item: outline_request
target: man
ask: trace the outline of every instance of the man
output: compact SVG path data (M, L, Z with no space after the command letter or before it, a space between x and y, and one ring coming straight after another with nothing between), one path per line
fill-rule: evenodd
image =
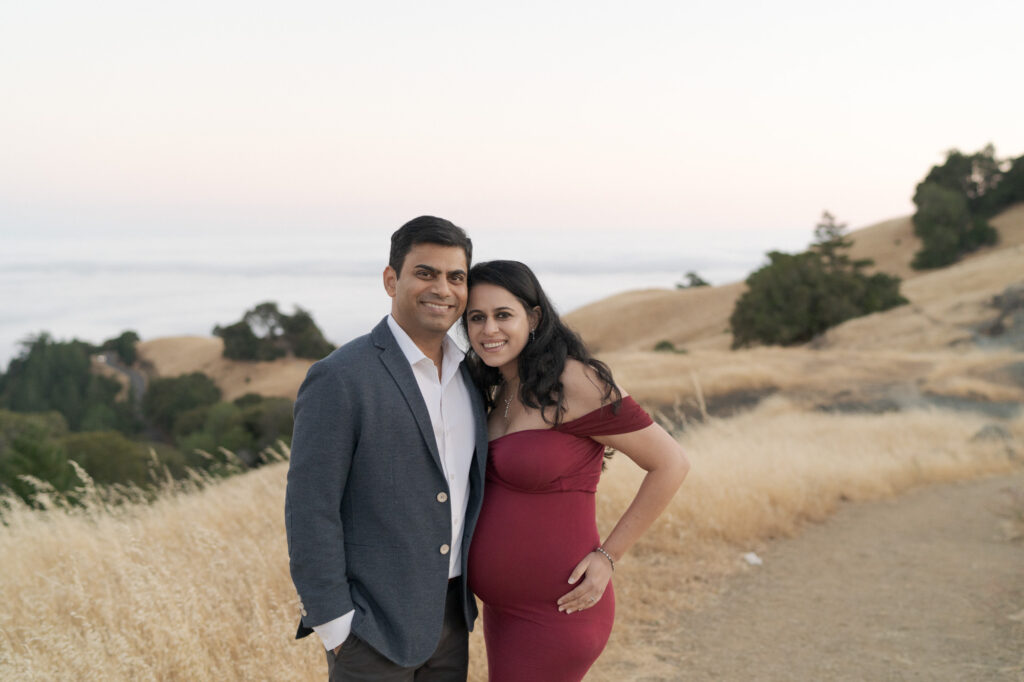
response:
M392 301L392 312L367 335L352 341L312 366L298 394L285 507L291 574L300 599L301 620L297 638L316 631L325 645L330 680L466 680L469 631L478 613L465 582L468 547L482 502L487 436L483 404L462 363L463 354L446 333L465 310L472 245L464 231L447 220L422 215L392 234L389 264L383 272L383 284Z

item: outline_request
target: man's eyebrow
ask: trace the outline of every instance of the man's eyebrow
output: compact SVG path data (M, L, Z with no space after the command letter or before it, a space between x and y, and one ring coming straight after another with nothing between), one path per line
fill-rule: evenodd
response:
M425 264L417 264L414 269L426 270L431 274L436 275L441 273L441 270L432 266ZM460 269L451 270L447 273L449 276L454 275L465 275L466 271L460 268Z

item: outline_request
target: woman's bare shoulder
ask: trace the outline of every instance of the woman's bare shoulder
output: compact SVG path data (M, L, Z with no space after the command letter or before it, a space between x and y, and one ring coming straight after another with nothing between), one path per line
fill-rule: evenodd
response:
M594 368L570 357L566 362L561 378L566 400L567 409L566 418L571 419L584 415L614 400L616 396L614 392L609 395L609 387L600 377Z

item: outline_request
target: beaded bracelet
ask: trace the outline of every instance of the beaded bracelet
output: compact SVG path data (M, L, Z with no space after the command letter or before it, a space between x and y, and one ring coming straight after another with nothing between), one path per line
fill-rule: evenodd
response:
M610 564L614 573L615 567L615 561L607 551L603 547L599 546L593 550L599 552L607 558Z

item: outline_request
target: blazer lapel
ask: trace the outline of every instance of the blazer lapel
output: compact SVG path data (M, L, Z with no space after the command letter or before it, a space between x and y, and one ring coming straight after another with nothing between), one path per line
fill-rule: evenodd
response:
M403 395L409 408L412 413L432 457L439 470L443 470L428 410L408 361L388 327L386 317L374 329L371 334L372 341L383 351L380 355L381 360L395 381Z

